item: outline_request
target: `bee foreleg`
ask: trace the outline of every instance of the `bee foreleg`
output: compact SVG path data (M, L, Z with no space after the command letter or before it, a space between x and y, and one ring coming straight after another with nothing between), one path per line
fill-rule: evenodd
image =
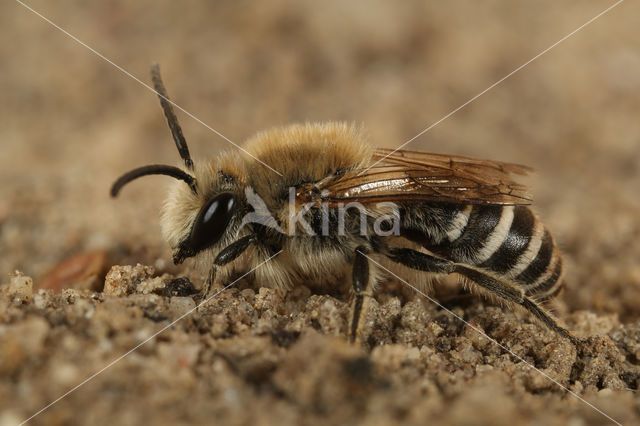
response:
M248 235L234 242L222 250L217 255L206 279L201 294L202 300L206 300L207 296L215 278L217 267L226 265L237 258L248 248L251 243L255 242L255 235Z
M211 287L215 279L217 269L214 264L210 269L205 280L203 287L198 297L200 300L198 307L198 311L202 304L207 301L207 297Z
M351 322L349 329L349 341L353 343L360 338L360 333L359 324L361 319L366 313L366 302L365 297L370 296L370 278L369 263L366 254L368 251L365 246L360 246L355 249L355 253L352 274L352 281L354 293L354 297Z
M386 254L391 260L417 270L434 273L457 273L471 280L478 286L503 299L520 305L531 313L548 327L574 343L580 341L567 330L558 325L551 315L531 299L525 295L524 290L501 280L495 278L488 274L469 266L442 259L407 248L390 248Z
M242 254L249 246L251 244L256 241L256 237L253 235L249 235L239 239L220 251L213 263L218 266L222 266L234 260Z

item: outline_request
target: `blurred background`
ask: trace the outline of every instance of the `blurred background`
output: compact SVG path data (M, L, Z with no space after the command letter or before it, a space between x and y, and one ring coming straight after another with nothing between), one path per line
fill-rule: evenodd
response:
M342 120L366 125L374 145L393 148L420 132L605 9L612 1L497 1L403 2L365 1L231 2L117 1L97 2L28 0L30 6L147 84L151 63L160 62L166 87L175 102L238 144L259 130L293 122ZM4 277L17 268L38 281L66 257L96 249L108 251L114 264L137 258L170 260L169 251L160 236L158 216L168 179L152 176L127 187L116 201L107 196L111 184L118 175L136 166L154 163L178 164L178 156L155 94L17 3L8 0L0 4L0 94L0 273ZM537 211L553 232L566 254L567 308L620 315L624 322L640 317L640 288L640 39L638 32L640 5L629 0L585 28L407 146L411 149L458 154L528 164L539 172L525 181L533 187ZM177 112L193 156L210 157L233 146L181 112Z

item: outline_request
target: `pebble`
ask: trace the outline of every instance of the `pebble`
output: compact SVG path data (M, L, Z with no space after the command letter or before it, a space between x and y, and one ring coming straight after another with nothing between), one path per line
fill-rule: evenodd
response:
M19 271L15 271L10 277L10 282L6 289L7 295L15 301L24 302L30 302L33 297L33 281L31 277L23 275L23 273Z

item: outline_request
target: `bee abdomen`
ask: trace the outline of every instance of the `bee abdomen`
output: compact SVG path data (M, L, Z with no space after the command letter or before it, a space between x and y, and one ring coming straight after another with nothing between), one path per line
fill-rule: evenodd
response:
M443 257L459 262L480 267L523 288L526 295L538 300L551 298L561 290L562 259L550 233L527 206L473 205L459 211L459 215L468 212L468 221L458 221L458 225L452 224L446 238L436 244L425 244L426 248Z
M526 290L526 295L532 297L537 300L542 301L550 299L557 295L562 290L564 282L561 279L563 270L562 267L562 258L557 254L554 266L547 269L535 283L529 286ZM557 249L554 251L557 253Z
M513 209L513 214L512 219L508 233L500 243L498 249L494 251L490 257L479 265L500 274L506 274L517 266L519 260L527 250L531 243L532 238L535 238L535 227L539 223L529 208L518 206Z
M550 233L541 222L535 216L529 208L522 206L512 207L514 212L509 231L498 247L488 259L477 265L491 271L521 286L525 290L525 294L537 300L546 300L556 295L562 288L561 276L563 271L560 253Z
M507 237L514 217L513 207L509 206L505 207L497 205L474 205L460 211L468 214L467 222L461 227L453 223L445 238L437 244L427 245L427 247L435 253L457 262L473 265L479 265L491 258Z

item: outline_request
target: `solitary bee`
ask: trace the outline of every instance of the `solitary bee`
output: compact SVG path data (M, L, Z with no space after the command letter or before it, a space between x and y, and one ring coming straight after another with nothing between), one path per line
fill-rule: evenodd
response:
M293 125L262 132L247 141L242 152L224 152L210 161L193 162L162 82L158 66L152 67L152 78L185 168L157 164L138 168L120 176L110 191L114 197L125 184L143 175L162 174L176 178L164 205L161 222L163 234L173 251L176 265L191 257L209 277L204 295L213 282L225 282L235 274L248 271L255 282L287 289L298 283L352 287L354 299L348 334L351 341L360 337L359 322L377 285L387 279L389 273L400 276L419 288L428 288L434 276L456 273L471 283L474 288L508 303L521 306L560 335L576 341L539 303L556 296L562 288L562 258L551 234L528 207L532 200L525 187L513 181L512 174L525 174L531 170L519 165L449 155L371 148L358 128L339 123Z

